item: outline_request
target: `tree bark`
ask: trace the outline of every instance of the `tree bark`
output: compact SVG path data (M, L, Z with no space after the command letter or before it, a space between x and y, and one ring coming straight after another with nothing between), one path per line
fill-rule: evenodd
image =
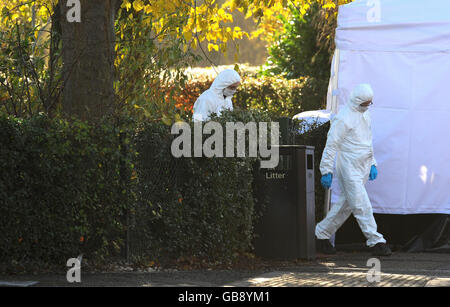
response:
M106 115L110 115L113 111L115 98L113 84L114 80L115 38L114 22L118 4L121 0L80 0L81 6L81 22L69 22L66 16L71 7L67 7L67 0L60 0L62 40L63 69L64 83L62 102L62 110L64 115L68 117L74 116L83 120L95 121Z

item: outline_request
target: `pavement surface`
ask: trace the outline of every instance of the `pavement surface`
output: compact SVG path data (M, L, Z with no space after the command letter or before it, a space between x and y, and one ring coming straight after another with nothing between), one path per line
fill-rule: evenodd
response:
M380 272L377 276L374 264L368 264L368 260L373 257L368 253L347 253L340 252L331 256L319 255L315 261L306 261L280 267L267 267L263 269L247 270L202 270L188 271L162 270L147 272L117 272L89 273L81 271L81 283L68 283L65 274L20 275L0 275L0 286L57 287L219 287L364 287L450 287L450 254L422 253L395 253L391 256L379 258Z

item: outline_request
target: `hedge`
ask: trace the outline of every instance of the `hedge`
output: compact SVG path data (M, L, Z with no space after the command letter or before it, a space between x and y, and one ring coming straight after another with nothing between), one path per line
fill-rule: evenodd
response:
M257 214L254 207L253 188L253 174L256 158L174 158L169 150L174 136L170 134L170 127L158 122L148 122L125 129L107 121L94 125L39 116L28 120L0 117L0 199L1 263L21 263L32 262L60 264L82 253L89 259L102 262L123 257L128 243L133 262L151 258L156 261L171 260L181 257L196 257L212 261L229 261L238 255L252 250L253 227ZM271 121L266 114L254 111L226 112L215 120L223 124L227 121Z
M232 260L238 255L252 251L252 244L255 234L253 228L262 208L254 206L265 201L256 199L254 175L257 158L174 158L169 149L175 136L170 133L170 127L158 122L135 123L129 122L119 124L112 121L89 125L85 123L38 116L27 120L0 117L0 228L2 234L0 263L21 263L34 262L64 265L68 259L83 253L86 258L100 262L123 259L127 248L132 262L151 261L161 262L184 258L196 258L211 262ZM323 126L303 135L296 135L296 143L316 146L316 216L321 217L323 198L318 167L328 127ZM268 112L237 110L223 112L221 118L212 117L222 125L226 122L267 122L271 120Z
M326 103L327 83L313 78L302 78L289 80L282 77L257 76L244 74L242 80L241 85L233 99L233 104L235 109L248 110L256 110L266 112L272 119L276 119L280 117L292 117L297 114L306 111L321 109L325 108ZM208 89L212 85L212 80L197 80L186 83L181 92L176 98L176 106L181 109L192 115L194 104L199 95Z
M137 256L148 255L149 250L154 258L164 259L177 258L197 258L212 262L232 260L236 256L251 250L254 236L253 227L258 215L255 211L253 192L253 174L256 158L224 158L186 157L174 158L170 151L171 140L170 128L157 123L146 123L141 126L136 138L136 149L139 153L137 163L139 205L136 209L136 219L133 232L132 253ZM220 118L215 117L211 118L225 126L225 122L230 121L246 123L250 121L270 121L269 117L259 112L225 111Z
M12 261L19 262L36 261L44 263L65 263L68 258L75 257L82 253L87 253L93 258L102 259L119 255L123 244L124 212L133 202L131 181L123 180L121 169L131 167L131 154L120 149L121 135L120 130L113 125L106 123L90 126L82 122L72 122L56 119L50 119L44 116L38 116L28 120L0 117L0 218L0 231L2 235L0 242L0 262Z

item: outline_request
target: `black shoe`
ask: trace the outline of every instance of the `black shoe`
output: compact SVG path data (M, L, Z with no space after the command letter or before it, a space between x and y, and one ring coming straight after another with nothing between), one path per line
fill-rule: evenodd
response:
M386 243L377 243L376 245L371 248L372 255L375 256L390 256L392 253L391 249L389 247Z
M320 253L327 254L336 254L336 249L333 247L328 239L316 239L316 251Z

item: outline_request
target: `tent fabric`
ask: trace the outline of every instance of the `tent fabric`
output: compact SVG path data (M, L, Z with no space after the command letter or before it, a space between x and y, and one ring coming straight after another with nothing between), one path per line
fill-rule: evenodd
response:
M450 52L450 34L448 30L450 26L450 1L436 0L427 0L426 2L417 0L389 0L365 1L356 1L339 7L338 26L336 34L336 45L338 49L369 51L414 52ZM377 10L378 19L373 16Z
M411 214L434 213L450 214L450 142L447 134L450 129L450 95L449 89L450 63L450 1L428 0L425 6L423 1L411 0L379 0L379 18L377 22L369 21L368 14L375 7L367 5L369 1L364 0L340 6L336 34L338 53L339 70L333 74L337 75L337 81L329 79L336 85L330 87L328 98L336 96L338 108L345 104L353 87L360 83L370 83L375 92L371 108L374 152L377 160L379 173L377 180L368 182L366 186L375 213L398 214ZM339 192L337 182L333 182L332 204L337 199ZM329 100L326 107L336 113L331 107Z

